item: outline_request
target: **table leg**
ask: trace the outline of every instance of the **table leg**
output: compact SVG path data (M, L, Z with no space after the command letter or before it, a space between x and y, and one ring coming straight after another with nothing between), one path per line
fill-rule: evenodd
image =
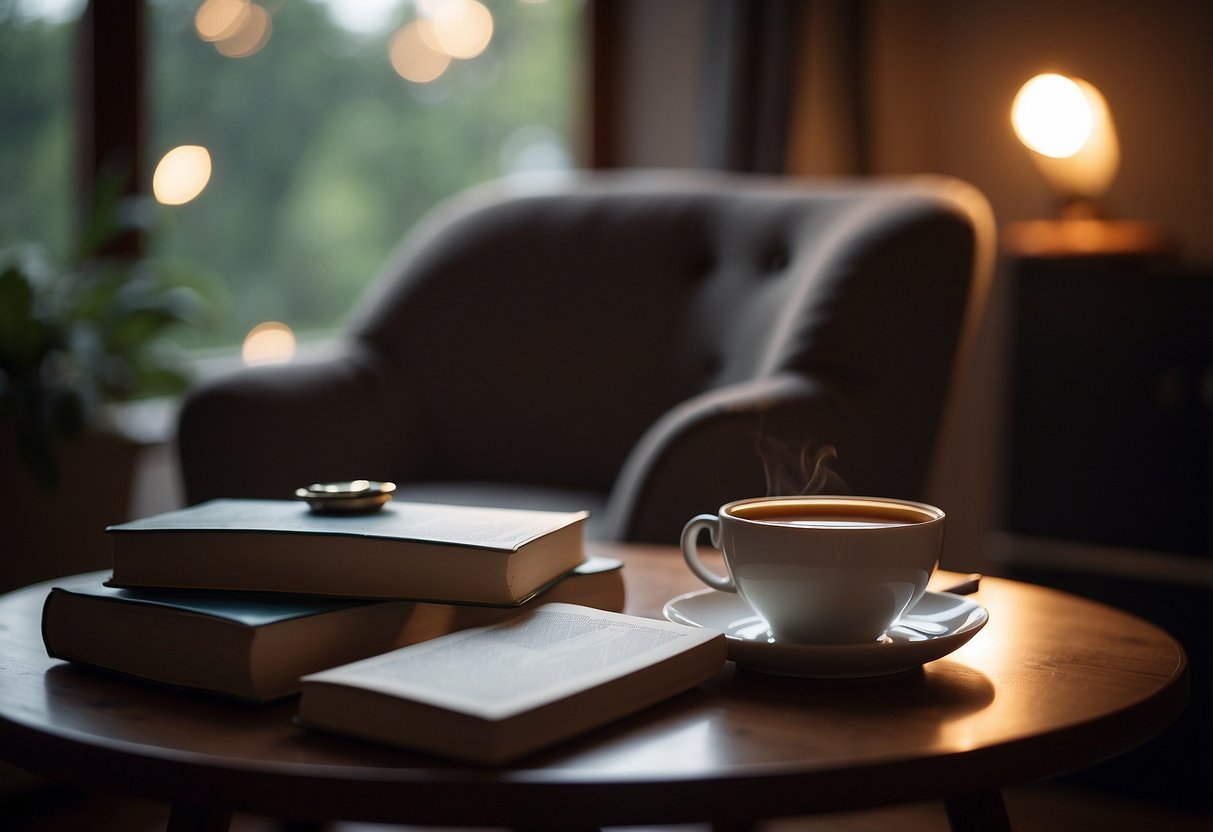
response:
M166 832L227 832L230 825L232 813L226 810L182 804L174 804L166 828Z
M1010 823L1000 790L996 787L987 790L966 794L945 799L945 807L952 832L1011 832Z

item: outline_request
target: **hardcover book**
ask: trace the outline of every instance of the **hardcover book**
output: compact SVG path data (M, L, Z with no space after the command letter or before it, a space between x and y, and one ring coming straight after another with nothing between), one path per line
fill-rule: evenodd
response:
M161 683L258 701L268 701L298 692L300 676L516 614L520 608L404 601L374 601L258 593L137 590L106 586L104 572L66 580L50 592L43 606L43 640L50 656ZM625 603L621 561L593 557L522 606L522 610L549 601L565 601L619 611Z
M300 501L220 499L107 528L114 557L113 584L126 587L244 590L468 603L517 604L585 560L583 532L587 512L559 512L454 506L392 501L375 513L352 515L316 515Z

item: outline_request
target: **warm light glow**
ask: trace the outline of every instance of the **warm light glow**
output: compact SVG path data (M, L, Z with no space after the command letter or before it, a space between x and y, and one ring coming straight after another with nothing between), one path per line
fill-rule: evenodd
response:
M242 349L242 357L245 364L251 366L289 362L294 355L296 347L296 339L290 327L280 322L268 321L256 325L245 337Z
M430 20L420 19L403 26L393 37L389 49L390 62L397 73L407 80L419 83L426 83L434 80L443 74L451 60L449 55L435 49L429 44L436 41Z
M396 72L405 79L418 83L434 81L445 72L452 59L470 59L482 54L491 40L494 28L493 17L488 8L478 0L417 0L417 19L398 30L392 39L389 49L389 59Z
M427 19L448 15L458 14L458 7L464 4L469 0L416 0L417 11L420 16Z
M250 5L248 0L205 0L195 13L195 28L200 39L208 42L221 40L235 34L242 26L250 13Z
M429 45L436 50L458 59L469 59L480 55L487 47L492 37L494 26L493 18L489 9L477 0L444 0L437 2L431 0L421 6L433 28L422 34L432 34L433 40Z
M272 30L272 17L265 8L255 3L249 3L248 12L237 29L216 42L214 47L224 56L236 58L246 57L260 51L269 40Z
M1012 109L1012 123L1022 142L1035 151L1054 158L1067 158L1077 153L1090 137L1093 126L1092 110L1079 85L1069 78L1055 74L1042 74L1031 79L1021 88L1015 99Z
M1096 88L1084 80L1053 74L1041 74L1025 83L1013 102L1011 116L1012 124L1021 141L1034 152L1033 160L1054 189L1067 199L1092 199L1100 196L1109 186L1119 165L1119 146L1114 125L1105 99Z
M181 205L189 202L198 196L208 184L212 170L211 156L205 147L194 145L183 145L174 148L162 157L153 174L152 187L154 198L164 205Z

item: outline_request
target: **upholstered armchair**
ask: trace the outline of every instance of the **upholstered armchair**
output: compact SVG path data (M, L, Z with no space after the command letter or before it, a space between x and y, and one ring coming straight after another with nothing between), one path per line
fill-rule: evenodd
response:
M815 462L831 463L826 490L921 498L946 401L992 258L992 221L984 199L966 184L949 179L818 181L685 172L580 175L538 185L504 181L480 187L441 206L408 235L351 317L333 357L320 361L249 369L197 387L184 404L178 437L188 501L221 496L289 497L297 486L320 480L371 478L397 482L397 499L591 510L590 535L602 539L675 542L684 521L736 497L803 491Z

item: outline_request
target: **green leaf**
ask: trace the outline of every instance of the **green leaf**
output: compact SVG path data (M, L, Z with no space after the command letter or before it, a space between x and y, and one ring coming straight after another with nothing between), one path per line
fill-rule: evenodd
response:
M35 309L35 297L33 288L22 272L16 266L9 266L0 273L0 366L12 373L36 368L43 356L57 343L56 332L36 316Z

